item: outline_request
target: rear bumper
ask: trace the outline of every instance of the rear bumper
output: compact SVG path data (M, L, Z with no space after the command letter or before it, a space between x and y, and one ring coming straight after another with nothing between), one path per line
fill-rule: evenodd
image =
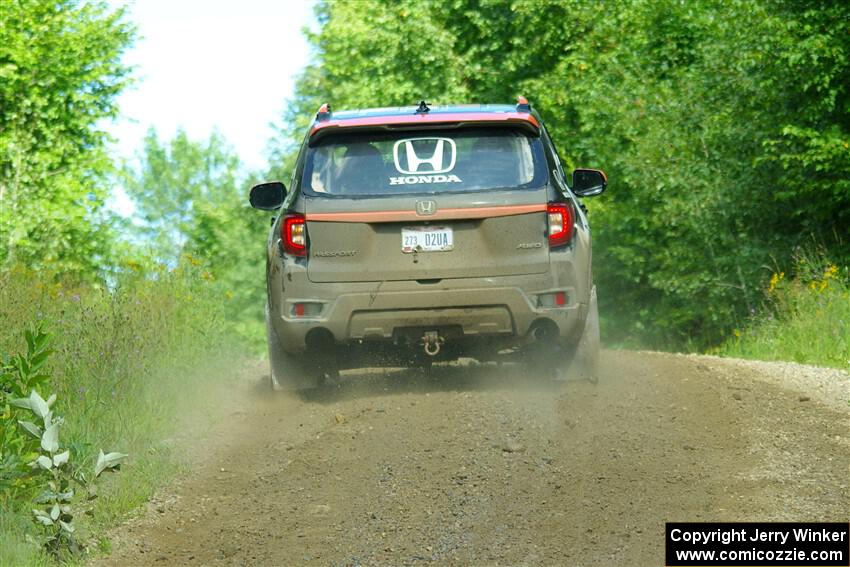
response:
M272 322L285 350L293 353L305 351L310 331L323 329L329 332L337 345L373 341L389 341L406 329L451 328L459 338L468 339L501 337L510 343L512 336L517 342L524 341L534 323L542 319L554 321L563 339L574 337L586 315L586 298L578 295L584 291L576 288L572 274L539 274L535 275L448 279L435 283L419 283L415 281L403 281L339 283L315 283L308 280L304 269L297 265L289 265L270 275ZM565 291L567 300L563 307L549 308L538 307L538 295ZM312 309L319 311L313 316L294 316L296 303L313 303Z

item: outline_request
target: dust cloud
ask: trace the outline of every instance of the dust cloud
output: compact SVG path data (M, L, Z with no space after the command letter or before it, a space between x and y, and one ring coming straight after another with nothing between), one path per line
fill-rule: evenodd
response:
M267 373L259 363L251 366L229 392L208 415L216 422L192 442L204 448L205 460L152 503L149 514L115 533L114 554L96 564L281 565L395 565L420 563L516 565L652 565L663 561L663 526L666 521L842 520L850 504L846 473L850 460L845 408L841 413L793 390L766 383L744 365L734 373L708 358L609 351L604 354L599 384L571 379L548 385L521 365L445 365L430 370L374 369L347 372L325 388L304 394L273 395L266 389ZM777 452L794 458L772 461Z

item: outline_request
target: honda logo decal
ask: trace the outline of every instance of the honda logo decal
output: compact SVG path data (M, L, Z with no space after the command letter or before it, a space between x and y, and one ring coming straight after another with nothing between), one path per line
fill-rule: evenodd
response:
M421 174L433 174L446 173L454 168L456 161L456 146L453 140L446 138L415 138L400 140L394 143L393 154L396 169L400 173L408 175Z
M422 216L431 215L435 214L437 209L435 201L431 200L425 200L416 202L416 211L418 215Z
M458 183L462 180L455 175L445 175L455 168L457 156L457 149L454 140L440 137L423 137L398 140L393 147L393 156L395 168L402 176L390 177L390 185L429 183Z

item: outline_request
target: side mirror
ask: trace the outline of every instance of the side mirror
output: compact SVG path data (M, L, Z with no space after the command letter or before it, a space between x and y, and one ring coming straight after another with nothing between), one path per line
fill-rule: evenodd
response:
M589 197L596 196L604 192L607 186L607 177L603 171L592 169L576 169L573 173L572 191L578 196L583 197Z
M271 182L261 183L251 187L249 200L252 207L257 209L271 211L275 210L281 207L286 195L286 189L283 183L276 181Z

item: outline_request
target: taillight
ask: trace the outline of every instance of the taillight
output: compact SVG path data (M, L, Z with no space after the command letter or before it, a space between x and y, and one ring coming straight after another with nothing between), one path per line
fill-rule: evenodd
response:
M557 307L564 307L567 303L567 296L565 291L559 291L554 294L554 302Z
M562 246L568 244L572 238L574 221L572 208L569 204L559 203L552 203L547 206L548 238L549 246L552 247Z
M296 256L307 256L307 240L306 223L304 215L298 214L292 214L285 217L281 227L281 236L283 247L285 252Z

